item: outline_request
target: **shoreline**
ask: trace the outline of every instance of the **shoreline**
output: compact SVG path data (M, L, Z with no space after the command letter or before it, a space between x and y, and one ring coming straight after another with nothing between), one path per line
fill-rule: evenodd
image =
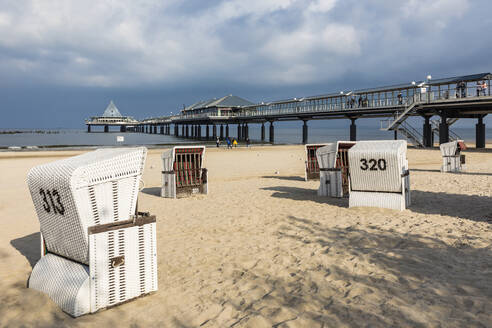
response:
M60 145L38 146L21 146L23 147L12 146L6 147L0 146L0 153L15 153L38 152L61 151L85 151L94 150L100 148L139 147L143 146L149 149L165 149L176 146L204 145L208 149L217 148L215 142L211 141L206 141L202 142L198 141L189 141L191 142L175 143L149 144L140 144L130 145L126 144L118 145ZM300 146L304 146L302 143L259 143L251 142L250 147L261 147ZM477 152L488 152L492 150L492 140L486 142L485 148L478 149L472 146L468 142L466 151ZM420 148L408 143L408 149L424 150L427 149L439 149L439 145L435 144L433 147L427 148ZM236 148L248 148L243 141ZM223 141L219 149L227 148ZM331 143L332 141L313 143L314 144Z

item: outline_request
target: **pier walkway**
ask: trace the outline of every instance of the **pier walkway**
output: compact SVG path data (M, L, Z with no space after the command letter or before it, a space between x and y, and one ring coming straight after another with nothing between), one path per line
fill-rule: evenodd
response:
M173 136L197 139L212 139L229 137L229 125L237 125L237 137L241 140L249 139L248 124L261 124L261 140L266 141L265 123L269 123L269 142L274 142L274 123L280 121L302 120L303 124L302 143L308 143L308 124L309 120L332 119L351 119L350 132L350 140L357 140L356 120L360 118L381 118L381 130L393 131L396 139L399 132L417 146L430 148L434 143L434 136L437 136L440 144L460 137L449 128L459 119L476 119L476 148L485 148L485 125L482 119L492 111L492 99L490 85L492 76L489 72L463 76L439 79L432 79L429 75L425 81L413 81L408 83L368 89L348 90L342 92L309 97L305 97L255 104L245 104L241 98L224 98L207 102L198 103L182 110L179 115L157 117L139 121L135 128L135 132L171 134L171 126L174 125ZM424 117L422 131L408 124L407 119L412 116ZM219 100L225 102L227 106L220 106Z

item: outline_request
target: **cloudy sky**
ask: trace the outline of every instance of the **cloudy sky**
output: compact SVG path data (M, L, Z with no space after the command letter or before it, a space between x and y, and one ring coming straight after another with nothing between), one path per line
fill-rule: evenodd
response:
M102 113L110 99L114 100L122 113L140 118L167 114L199 100L234 94L256 102L398 83L422 79L429 74L436 78L491 71L492 42L492 0L233 0L229 1L177 0L0 0L0 108L2 115L1 128L28 128L83 127L84 118Z

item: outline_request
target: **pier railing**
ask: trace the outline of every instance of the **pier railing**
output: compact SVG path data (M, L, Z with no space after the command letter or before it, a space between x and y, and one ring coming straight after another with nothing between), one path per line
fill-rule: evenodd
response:
M478 98L491 95L490 84L490 79L479 78L487 83L483 86L482 81L470 81L464 86L454 82L445 82L437 84L428 82L424 82L410 86L366 90L359 90L351 92L303 98L295 98L277 102L263 103L245 107L235 112L229 111L225 113L218 110L214 112L202 113L183 113L171 116L147 119L139 123L146 124L172 123L179 120L212 119L242 119L264 118L287 115L334 112L357 111L371 109L393 109L397 112L401 113L413 103L422 104L445 101L453 101Z

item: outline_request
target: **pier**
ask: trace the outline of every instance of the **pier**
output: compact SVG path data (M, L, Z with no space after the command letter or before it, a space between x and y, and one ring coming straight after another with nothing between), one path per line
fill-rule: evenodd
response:
M435 138L441 143L461 138L450 128L458 119L474 119L476 123L476 148L485 148L485 125L482 119L492 111L492 99L490 85L492 74L486 73L469 75L448 78L434 79L429 75L425 80L368 89L348 90L329 94L253 104L246 100L231 95L218 99L197 103L185 108L177 115L157 117L124 124L131 127L135 132L171 135L177 137L201 140L223 139L229 137L231 126L237 126L237 139L242 140L249 138L249 125L254 124L261 125L261 141L275 143L275 123L283 121L302 121L302 144L308 143L309 135L309 120L344 119L350 121L350 141L357 141L357 120L361 118L381 118L381 130L394 132L395 139L401 134L418 147L433 147ZM424 119L422 128L417 128L408 123L407 118L418 115ZM266 137L266 128L268 128L268 141Z

